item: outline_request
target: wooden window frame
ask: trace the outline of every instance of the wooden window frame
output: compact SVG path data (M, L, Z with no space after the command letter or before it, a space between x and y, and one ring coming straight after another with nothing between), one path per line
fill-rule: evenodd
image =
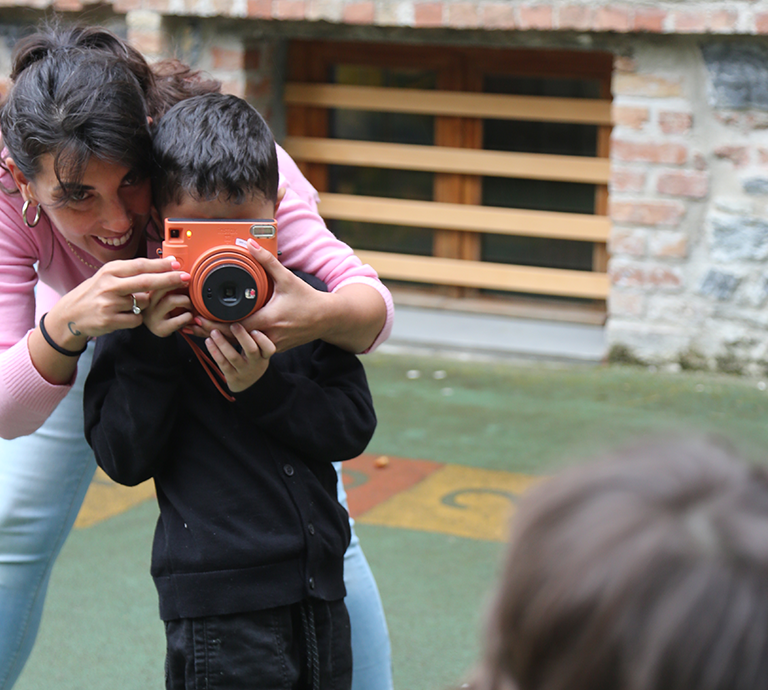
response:
M433 256L425 257L358 250L358 255L377 269L382 278L445 285L440 296L461 297L475 309L484 302L478 300L480 288L591 300L563 311L570 320L602 322L610 283L607 277L608 198L612 55L595 52L421 46L296 40L289 45L289 71L284 96L287 107L287 136L284 145L321 196L323 217L433 228ZM482 150L482 118L591 123L598 127L596 157L558 156ZM595 185L595 215L494 208L481 205L482 175L590 183ZM434 147L328 139L330 108L419 112L435 116ZM593 243L592 272L496 264L480 260L481 233L493 233L589 241ZM328 166L335 163L434 172L434 201L426 202L329 194ZM483 74L598 80L601 99L566 99L508 96L481 93ZM351 64L388 68L415 68L434 71L437 76L436 92L327 84L332 65Z

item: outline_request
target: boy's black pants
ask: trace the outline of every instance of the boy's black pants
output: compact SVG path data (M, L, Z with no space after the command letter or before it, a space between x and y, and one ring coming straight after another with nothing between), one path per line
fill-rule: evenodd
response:
M166 661L166 690L351 690L352 658L349 617L343 600L332 602L308 599L300 603L257 612L192 619L166 621L167 652Z

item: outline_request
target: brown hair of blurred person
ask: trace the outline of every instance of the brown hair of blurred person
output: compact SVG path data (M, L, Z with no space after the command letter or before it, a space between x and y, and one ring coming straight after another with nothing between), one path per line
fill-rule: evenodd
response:
M513 522L512 537L505 566L488 619L484 658L470 686L474 690L765 690L768 686L768 471L742 461L722 440L709 438L660 439L633 446L604 461L571 469L543 482L523 499Z

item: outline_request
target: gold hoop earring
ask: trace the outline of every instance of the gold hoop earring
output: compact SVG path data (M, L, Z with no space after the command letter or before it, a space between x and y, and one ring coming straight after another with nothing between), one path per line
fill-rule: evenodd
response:
M29 207L31 204L31 200L26 200L23 205L21 213L22 219L25 225L29 228L34 228L39 223L41 215L41 208L39 204L36 207L36 211L34 219L31 223L28 221L27 214Z

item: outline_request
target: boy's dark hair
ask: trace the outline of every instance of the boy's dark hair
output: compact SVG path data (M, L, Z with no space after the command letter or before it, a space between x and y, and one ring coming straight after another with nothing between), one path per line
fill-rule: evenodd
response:
M739 460L724 444L709 439L663 441L633 447L606 463L576 468L544 482L523 500L513 522L513 534L507 562L489 618L485 659L471 687L476 690L760 690L768 687L768 473Z
M210 200L218 197L239 204L259 194L269 201L276 202L278 187L278 168L274 138L267 124L255 108L242 99L232 95L206 94L180 102L166 113L153 129L154 170L152 177L153 196L156 208L161 212L169 202L180 203L185 195L201 200Z
M158 118L179 99L220 89L219 82L207 79L176 60L164 60L150 67L142 55L124 40L103 27L63 26L54 22L19 41L15 47L11 74L12 86L0 113L0 128L4 143L19 168L28 179L34 179L41 169L41 157L53 155L54 171L59 181L77 186L92 156L126 166L143 178L151 173L151 143L146 116Z

